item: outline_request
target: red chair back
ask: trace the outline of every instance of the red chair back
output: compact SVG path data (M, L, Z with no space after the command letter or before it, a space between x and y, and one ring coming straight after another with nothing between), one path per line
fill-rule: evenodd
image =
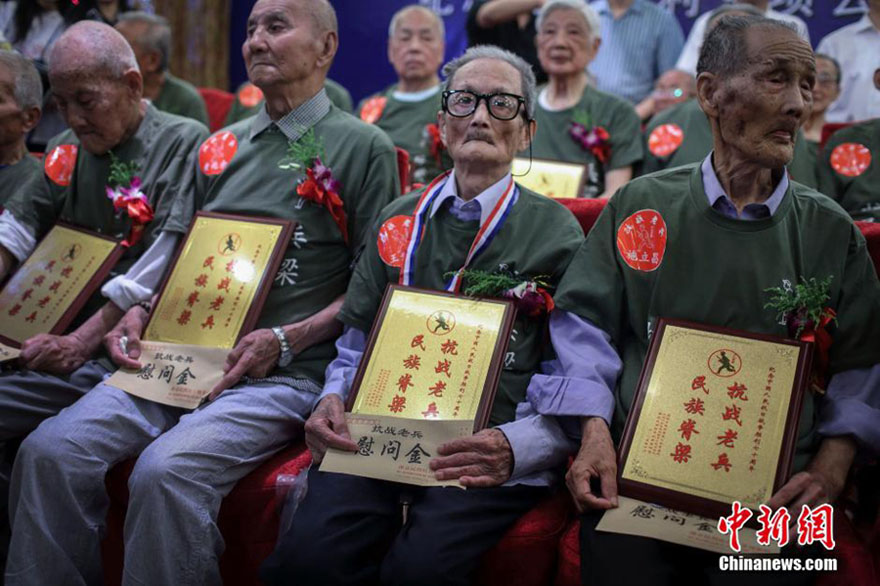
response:
M825 123L822 128L820 144L820 148L824 148L825 145L830 138L835 132L843 128L849 127L852 123Z
M565 199L555 199L560 203L569 209L575 215L586 235L594 224L606 204L607 200L599 199L567 198Z
M214 88L197 88L206 105L209 119L209 130L212 133L222 128L236 95L226 91Z
M411 186L409 185L410 167L410 156L408 151L399 147L395 147L397 155L397 161L399 178L401 190L401 195L411 191Z

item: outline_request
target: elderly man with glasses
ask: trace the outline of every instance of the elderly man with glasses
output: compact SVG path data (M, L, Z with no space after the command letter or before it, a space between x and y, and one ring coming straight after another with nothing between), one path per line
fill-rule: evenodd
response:
M265 583L332 584L469 584L481 555L495 544L519 517L552 492L572 447L553 418L538 416L526 398L530 382L542 365L547 311L531 317L523 310L517 316L491 412L489 428L441 446L430 465L438 480L458 480L468 491L447 487L423 488L311 469L307 495L294 515L292 527L264 567ZM347 328L337 342L338 358L329 365L322 397L306 426L306 440L317 462L329 447L357 452L346 427L343 406L387 284L398 282L402 264L399 256L376 243L385 225L414 215L425 227L414 251L412 278L403 283L426 289L447 290L449 273L460 269L512 275L526 282L541 277L553 289L584 237L572 214L560 205L515 184L509 168L516 153L527 147L534 130L535 84L532 71L523 60L497 47L475 47L444 67L445 81L439 125L454 167L425 188L398 199L383 210L357 266L339 317ZM496 209L504 218L481 253L469 259L468 251ZM469 287L466 271L462 291Z

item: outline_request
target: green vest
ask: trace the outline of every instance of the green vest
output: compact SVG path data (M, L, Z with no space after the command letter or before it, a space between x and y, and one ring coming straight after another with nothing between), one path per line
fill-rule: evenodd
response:
M31 180L38 179L41 173L41 165L39 160L29 154L26 153L21 160L11 165L4 166L0 166L0 211L8 201Z
M697 99L693 98L672 107L658 114L651 119L644 132L645 157L640 174L646 174L665 169L702 161L713 148L713 137L708 120L700 107ZM817 186L815 154L800 130L795 143L793 159L787 168L793 180L813 188ZM650 147L650 137L657 128L669 124L677 125L684 137L681 143L672 153L661 156L653 154Z
M558 289L557 307L584 317L609 334L622 359L624 368L615 390L615 408L612 431L618 438L633 400L651 334L659 317L674 318L753 332L787 337L787 328L776 320L775 310L764 307L771 295L764 290L805 279L831 277L829 306L837 312L838 325L831 328L830 374L880 363L880 287L863 237L847 215L833 201L797 183L792 182L774 216L750 222L726 217L710 208L703 186L700 165L694 164L649 175L630 182L611 200L577 254ZM658 267L650 272L633 269L625 262L617 243L618 228L630 217L643 210L657 210L664 220L668 231L665 252ZM803 403L794 469L801 470L817 447L817 397L810 392Z
M18 221L29 227L39 241L57 221L65 221L121 240L127 237L132 223L127 217L117 215L106 191L111 159L110 154L94 155L83 149L73 130L66 130L53 138L47 146L42 177L31 182L27 190L21 190L8 201L6 207ZM148 105L143 120L133 136L113 149L114 155L123 163L134 162L138 164L137 176L142 180L142 189L156 214L137 244L126 249L109 277L124 274L152 243L162 230L185 233L190 219L170 212L178 197L191 197L193 185L193 168L199 145L207 137L207 128L193 120L161 112L152 105ZM50 164L63 158L57 153L66 152L71 153L76 149L75 160L70 158L69 182L58 174L59 168ZM81 320L88 317L107 301L97 291L80 313Z
M236 92L235 98L224 122L224 126L228 126L255 115L263 106L264 102L263 100L252 106L247 106L241 103L239 96L240 90L250 84L250 81L240 85ZM328 97L336 107L346 112L351 113L353 109L352 99L348 91L340 84L330 79L325 79L324 88L327 93Z
M165 81L159 94L153 103L156 108L165 112L191 118L200 122L207 127L209 123L207 110L204 101L195 86L174 76L169 72L165 72Z
M500 231L485 251L474 259L469 268L495 272L502 265L530 280L545 275L553 286L558 282L577 248L583 240L583 232L572 214L558 203L521 187L519 197ZM411 216L423 189L397 199L383 210L354 272L339 319L348 325L366 332L370 331L387 284L399 282L399 269L386 264L380 256L377 244L380 226L387 220L396 216ZM479 228L479 221L462 222L442 207L427 223L425 233L417 252L414 267L414 286L437 290L445 290L447 273L460 269ZM546 339L546 318L529 318L517 315L491 414L490 425L497 425L513 420L517 404L524 400L528 383L544 358L544 347Z
M823 149L818 168L820 191L835 199L855 220L880 221L880 117L842 129L834 133Z
M535 115L537 130L532 142L531 154L534 158L582 164L587 166L587 179L582 196L592 198L604 193L605 188L604 175L608 171L638 164L643 159L639 119L631 104L621 99L588 86L576 106L560 111L550 111L537 104ZM608 132L611 151L609 161L602 165L589 150L585 150L570 136L569 131L575 118L585 115L589 117L592 126L603 127ZM518 155L525 158L530 155L526 149Z
M432 139L427 126L437 123L437 115L441 108L441 94L439 90L434 94L418 102L400 101L393 96L396 84L388 88L382 93L371 96L360 103L357 110L358 117L365 103L373 98L384 96L387 101L380 117L374 124L387 133L396 146L405 150L410 154L411 171L410 176L411 183L427 184L444 171L452 167L452 163L445 149L439 152L439 161L431 152Z
M279 163L287 157L288 140L274 125L254 138L249 138L253 118L238 123L215 134L232 133L237 147L226 168L217 174L206 175L201 168L197 172L195 201L189 208L224 213L287 219L298 222L255 328L263 328L299 322L323 309L336 298L345 293L351 273L351 265L366 233L381 209L399 193L395 151L389 139L380 131L331 106L329 113L313 126L316 137L324 144L325 156L322 161L341 184L339 195L343 202L348 223L349 245L345 242L339 228L326 207L303 199L295 193L298 183L306 177L304 171L279 168ZM275 369L270 375L310 379L320 384L324 381L324 370L335 355L334 341L327 341L312 346L297 355L289 366Z

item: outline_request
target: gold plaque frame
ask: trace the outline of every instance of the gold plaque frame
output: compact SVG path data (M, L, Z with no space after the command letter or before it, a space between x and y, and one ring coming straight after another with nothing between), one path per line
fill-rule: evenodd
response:
M364 386L368 371L371 371L375 360L386 358L379 347L383 338L387 335L399 337L399 332L388 334L382 330L389 316L389 308L397 294L424 296L429 302L432 297L442 300L444 307L451 299L454 304L470 305L470 316L478 316L479 308L489 308L498 319L497 334L491 345L491 353L484 369L483 384L469 392L480 392L474 415L474 432L487 426L515 316L515 307L512 301L501 299L474 299L450 293L404 286L399 284L389 283L385 290L378 314L373 323L365 352L358 368L346 406L346 410L354 413L359 401L360 392ZM429 320L437 310L419 317Z
M63 222L58 222L45 236L30 255L5 283L0 291L0 332L0 342L14 348L18 349L25 340L38 333L63 334L94 293L101 285L123 254L125 250L117 240L84 228ZM83 268L83 273L75 278L86 281L82 284L76 283L67 288L73 299L66 303L58 302L54 311L62 313L46 328L42 332L30 327L23 336L10 335L16 327L5 322L8 314L7 306L19 295L12 290L22 286L24 281L31 278L36 271L51 270L45 263L54 263L55 259L49 260L47 254L52 253L54 239L65 238L81 239L77 255L81 257L84 251L92 256L91 265L95 265L94 270L88 271L89 266ZM74 260L72 247L70 261ZM32 299L36 300L38 293Z
M790 475L801 408L810 373L812 345L801 341L661 318L651 342L620 443L618 475L619 494L716 519L729 513L731 503L737 499L745 506L756 508L783 485ZM732 439L726 445L721 435L716 436L709 418L703 419L699 411L687 411L696 397L709 413L724 408L722 427L732 429L738 433L753 430L751 459L746 468L740 468L742 452L727 456L728 447L737 449ZM666 442L670 419L663 409L686 411L674 419L682 419L681 435ZM712 357L724 364L719 352L725 355L734 374L714 372ZM720 347L694 359L693 347L706 347L706 341L713 341ZM686 418L708 426L689 434L684 441ZM763 392L759 423L742 425L747 415L753 415ZM744 363L762 352L765 361L743 373ZM747 412L741 396L747 391L753 396ZM761 440L766 433L769 447L758 457ZM683 465L707 462L709 467L687 469ZM694 373L701 374L708 367L709 375L688 380ZM733 420L727 407L739 405ZM770 374L755 378L763 365ZM687 459L682 459L679 446L687 447ZM761 387L739 383L758 380ZM723 476L711 477L710 467ZM738 350L742 352L749 359L740 358ZM689 460L694 446L694 462ZM671 353L678 348L681 357ZM709 396L712 385L717 392Z
M175 253L171 266L164 278L144 332L144 340L223 347L233 347L238 340L252 330L258 319L295 227L295 222L274 218L242 216L200 211L195 214L186 237ZM187 269L196 266L202 266L200 258L204 251L195 249L195 242L199 237L208 238L210 220L218 220L228 224L273 226L279 229L274 237L270 234L264 234L269 252L264 269L246 312L231 342L222 344L204 344L194 340L190 340L183 336L175 337L163 332L159 323L183 307L182 298L174 297L182 288L183 280L192 279L192 273L187 273ZM180 307L176 306L177 301L181 301Z
M522 157L516 157L512 165L512 172L517 183L531 190L548 197L563 199L581 198L587 176L587 167L583 164L571 163L542 159L531 159L531 167L529 167L530 159Z

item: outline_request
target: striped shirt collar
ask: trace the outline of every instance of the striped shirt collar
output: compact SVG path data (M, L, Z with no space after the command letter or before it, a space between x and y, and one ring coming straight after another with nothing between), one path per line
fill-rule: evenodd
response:
M294 142L300 138L329 112L331 103L323 87L317 94L275 122L270 118L265 103L251 123L249 138L251 141L260 134L273 127L282 132L289 141Z

